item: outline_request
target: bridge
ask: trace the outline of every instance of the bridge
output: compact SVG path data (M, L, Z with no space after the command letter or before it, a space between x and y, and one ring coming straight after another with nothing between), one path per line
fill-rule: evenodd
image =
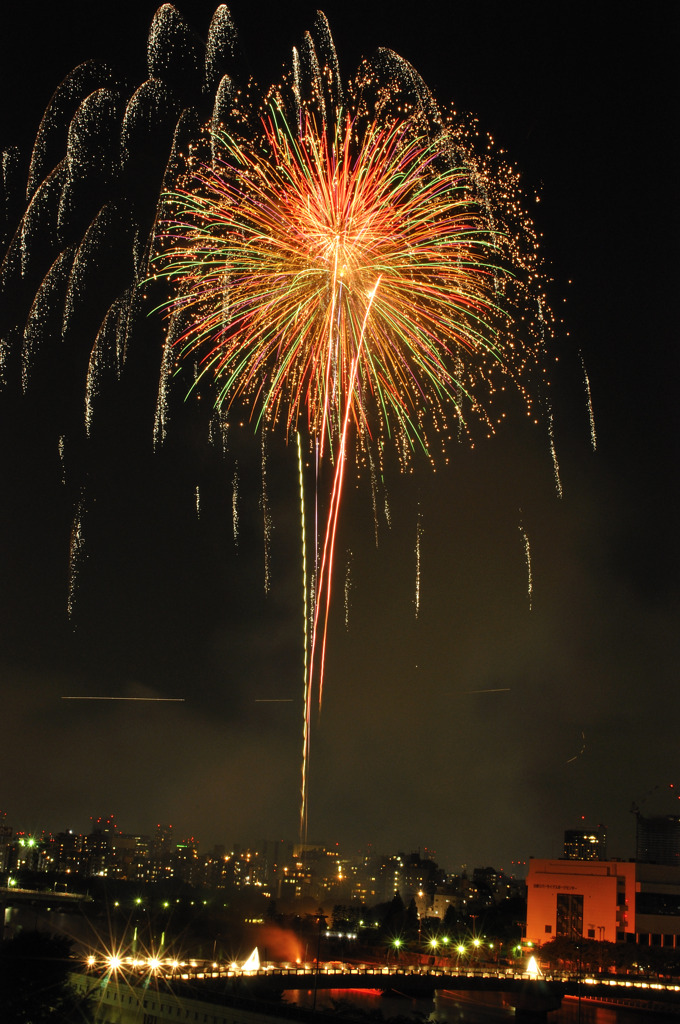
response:
M0 941L4 936L4 930L7 910L9 907L26 906L43 909L62 908L93 901L90 895L57 890L35 890L14 886L0 887Z
M662 1005L680 1007L680 980L604 975L576 975L555 971L541 975L513 968L466 967L448 968L420 966L345 964L336 966L311 964L282 966L268 965L255 970L245 970L235 964L227 965L195 960L145 959L126 958L111 965L106 973L117 978L128 977L128 984L139 984L144 977L170 989L178 996L224 1003L231 1001L275 1002L286 990L320 991L324 989L377 990L415 998L431 998L436 990L504 993L507 1002L515 1007L517 1021L548 1022L548 1013L560 1007L563 996L578 996L609 1003L635 1000L642 1008ZM100 973L103 963L90 957L87 973Z
M0 907L14 906L27 903L34 905L44 905L48 907L69 905L87 902L92 902L93 898L89 895L59 890L37 890L27 889L15 886L0 887Z

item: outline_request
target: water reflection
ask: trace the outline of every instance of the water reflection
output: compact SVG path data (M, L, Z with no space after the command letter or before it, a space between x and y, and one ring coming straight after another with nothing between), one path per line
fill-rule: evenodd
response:
M343 1008L357 1010L370 1021L396 1018L412 1018L416 1021L429 1021L441 1024L492 1024L515 1021L515 1010L506 1003L502 993L486 993L436 992L434 999L385 996L378 990L321 990L317 991L316 1007L336 1010L341 1017ZM680 1014L652 1013L646 1009L635 1010L624 1007L599 1006L585 999L566 998L560 1009L548 1014L548 1024L680 1024ZM313 991L290 991L285 994L286 1001L296 1005L312 1007Z

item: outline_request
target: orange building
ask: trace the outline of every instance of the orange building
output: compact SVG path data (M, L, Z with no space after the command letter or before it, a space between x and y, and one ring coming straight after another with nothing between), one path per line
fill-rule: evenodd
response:
M626 935L635 933L635 863L618 861L588 861L531 859L527 879L527 915L526 940L538 946L556 936L565 936L574 939L583 937L611 942L626 941Z
M632 942L669 947L680 947L680 867L620 861L591 861L531 859L527 879L527 913L526 940L538 946L556 936L614 942Z

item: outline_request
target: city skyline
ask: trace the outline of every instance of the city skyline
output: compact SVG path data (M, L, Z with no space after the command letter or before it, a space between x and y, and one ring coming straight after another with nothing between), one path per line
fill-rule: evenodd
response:
M153 819L142 829L131 831L112 814L88 817L88 829L66 826L56 829L41 828L25 829L20 821L10 821L6 812L0 810L0 844L15 843L35 845L53 842L58 836L82 839L97 836L126 839L136 838L152 844L161 844L169 850L190 845L205 856L220 849L231 856L277 848L282 856L306 859L304 851L323 851L336 854L342 860L360 857L370 858L415 857L434 862L448 872L469 871L473 866L472 861L447 866L440 864L437 850L422 844L411 846L397 842L391 851L372 842L369 836L352 848L338 840L330 844L320 837L310 837L305 841L291 835L280 837L222 835L216 842L207 843L192 829L182 831L169 822L163 822ZM651 859L647 854L644 838L650 829L654 835L673 837L667 841L676 847L680 814L669 812L674 794L669 793L658 800L667 810L647 815L632 807L627 848L607 854L608 829L605 822L587 822L583 817L576 828L566 827L558 834L550 836L543 849L526 860L502 863L491 854L474 863L475 868L490 864L506 874L521 877L533 857L559 859L633 861L658 861L658 850ZM667 857L658 862L675 863L664 847Z
M494 2L455 12L443 4L427 4L405 22L385 20L372 2L357 20L335 1L325 6L344 76L379 45L389 46L412 63L438 98L474 113L522 174L540 232L557 322L551 370L555 438L563 495L556 494L548 431L509 423L492 439L452 448L449 465L401 476L388 465L391 529L381 522L377 547L368 486L350 492L342 544L350 601L338 600L331 622L323 716L312 723L309 834L351 846L372 833L376 847L427 843L448 863L523 860L549 850L564 828L606 821L611 854L620 855L632 828L631 803L656 810L675 773L678 563L675 517L677 430L671 385L677 369L671 309L673 189L664 138L672 119L671 19L633 4L606 4L582 17L572 7L529 4L519 15ZM21 397L16 376L0 390L3 445L2 556L0 670L6 726L0 804L25 827L42 822L51 830L100 806L117 807L133 833L155 816L214 841L223 834L294 834L298 815L302 710L302 625L296 454L274 438L268 456L271 515L271 590L265 593L259 441L243 432L223 469L188 417L177 468L152 453L153 400L140 385L138 404L110 408L105 460L92 460L83 499L85 554L68 619L68 547L78 495L57 488L58 453L41 446L53 408ZM30 147L49 96L72 66L93 55L141 83L152 3L100 9L73 2L32 25L27 12L11 11L0 72L7 97L0 141ZM314 21L309 4L279 10L231 4L249 68L261 83L279 80L281 64ZM82 393L74 368L56 358L47 397ZM213 5L177 9L204 40ZM241 534L235 544L229 507L237 478ZM583 366L587 374L598 444L593 452ZM68 695L117 697L116 703L61 700ZM530 544L530 601L525 542ZM419 568L419 615L413 614Z

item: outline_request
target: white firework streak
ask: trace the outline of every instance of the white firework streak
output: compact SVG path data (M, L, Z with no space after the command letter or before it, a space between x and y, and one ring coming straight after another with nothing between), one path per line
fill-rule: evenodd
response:
M69 557L69 566L67 608L68 617L72 622L75 609L75 601L80 570L85 557L85 544L83 528L84 508L84 492L82 492L75 509L70 538Z
M262 509L263 521L264 563L264 590L267 595L271 589L271 545L272 519L269 505L267 485L267 464L266 437L264 429L262 435L261 447L262 487L260 504Z
M458 441L459 443L463 440L464 426L463 406L464 392L462 387L459 383L456 389L454 402L457 415L456 417ZM462 380L464 372L463 360L458 352L455 359L455 376L458 381Z
M527 570L527 590L529 606L529 610L532 611L533 581L532 576L531 555L529 539L522 522L520 518L519 530L523 540L524 551Z
M553 465L556 490L557 495L560 500L563 496L563 492L558 461L557 457L554 430L554 424L552 408L548 409L548 429L550 449Z
M238 499L238 485L239 481L238 472L238 463L236 463L232 483L232 523L234 543L236 548L238 548L239 538L239 522Z
M422 517L420 508L419 506L417 516L416 539L415 551L416 561L415 596L414 602L415 606L415 617L418 618L420 609L421 571L421 538L423 530L422 525Z
M584 361L583 354L579 352L583 372L587 401L587 405L589 417L590 431L592 450L595 452L597 448L597 441L591 391L589 378Z
M46 337L48 315L55 298L67 281L73 253L70 248L63 251L54 261L36 292L23 332L21 352L21 381L23 394L27 392L35 359L38 351Z
M61 435L58 440L58 450L62 473L62 484L66 485L66 476L65 453L65 436Z
M98 381L99 373L99 360L100 358L99 347L96 339L89 359L85 390L85 423L86 435L90 436L92 428L92 423L94 412L95 399L99 389Z
M371 455L370 448L367 447L367 451L369 460L371 487L372 505L373 509L374 527L375 545L377 550L379 544L379 535L378 530L379 526L378 517L378 509L377 480L374 462Z
M7 371L8 367L11 350L11 345L9 340L4 338L0 338L0 389L4 389L6 387L8 379L8 375Z
M223 456L228 452L228 438L229 424L227 416L223 406L215 406L210 422L208 438L210 443L214 445L219 445Z
M170 415L169 396L169 390L174 360L174 346L170 337L166 337L162 354L159 379L159 386L154 420L153 437L153 447L156 452L165 443Z
M200 489L199 485L196 485L195 490L195 507L197 519L200 519L201 510L200 499Z
M229 431L229 423L226 411L220 406L219 414L220 418L219 422L222 442L222 446L223 454L226 454L228 449Z
M345 628L349 630L349 618L350 602L352 586L352 573L353 555L351 549L347 548L347 556L344 589L345 623Z

